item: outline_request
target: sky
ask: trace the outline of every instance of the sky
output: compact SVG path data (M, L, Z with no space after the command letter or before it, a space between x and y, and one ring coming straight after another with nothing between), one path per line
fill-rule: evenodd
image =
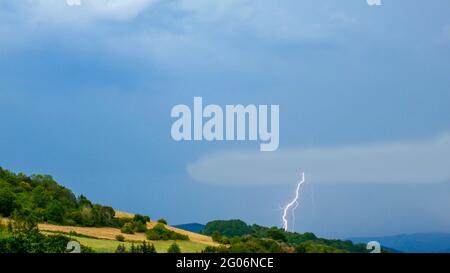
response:
M51 174L58 182L95 201L121 210L146 214L155 219L163 217L173 224L240 218L249 223L281 227L281 208L290 201L301 171L306 171L306 180L291 228L300 232L308 231L330 238L340 238L422 232L450 232L450 61L450 2L445 0L426 1L382 0L382 6L369 6L365 0L282 0L278 1L258 0L82 0L80 6L70 6L63 0L0 0L0 166L17 172ZM280 146L277 152L260 152L258 142L175 142L171 136L171 108L179 104L193 105L194 96L202 96L205 104L280 105Z

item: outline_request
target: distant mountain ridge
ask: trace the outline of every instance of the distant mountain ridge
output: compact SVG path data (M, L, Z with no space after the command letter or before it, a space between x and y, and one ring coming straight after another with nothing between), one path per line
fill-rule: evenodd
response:
M437 232L433 233L425 233L407 234L403 234L391 236L369 237L362 237L348 238L355 243L366 243L370 241L376 241L380 242L383 247L391 248L402 252L413 253L450 253L450 233L440 233Z
M205 226L205 225L198 223L190 223L186 224L182 224L173 226L180 229L186 230L191 232L200 233L204 230Z

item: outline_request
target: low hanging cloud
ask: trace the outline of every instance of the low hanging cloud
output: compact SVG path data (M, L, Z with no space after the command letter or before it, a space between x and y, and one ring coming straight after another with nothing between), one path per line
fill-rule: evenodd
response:
M450 182L450 131L431 139L404 141L342 147L324 148L292 149L271 153L250 152L242 151L226 152L207 155L187 167L188 174L195 180L202 183L218 185L268 185L291 184L298 180L301 171L305 171L309 182L317 184L336 184L340 183L355 184L417 184Z

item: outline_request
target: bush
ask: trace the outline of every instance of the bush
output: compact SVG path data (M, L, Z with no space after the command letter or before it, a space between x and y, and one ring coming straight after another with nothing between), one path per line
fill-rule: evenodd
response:
M1 188L0 191L0 215L5 216L3 217L8 217L12 214L13 210L17 207L16 198L13 192L10 190L6 188Z
M168 222L164 219L162 218L157 221L157 222L165 225L168 225Z
M64 219L64 208L59 202L55 201L51 201L48 205L46 209L46 218L48 222L59 224L57 223L62 223Z
M134 228L133 230L134 232L143 233L147 231L147 227L145 223L137 222L134 223Z
M179 244L174 243L168 248L167 252L170 253L181 253L181 250L179 246L177 245Z
M126 253L126 248L124 244L119 244L116 249L115 252L116 253Z
M279 229L275 227L273 227L268 230L267 231L267 236L272 239L278 241L287 242L286 233L284 230Z
M124 242L125 241L125 237L124 236L119 234L120 235L116 235L115 237L117 241Z
M146 235L148 240L166 240L164 241L171 240L189 240L189 237L186 235L180 234L173 231L167 229L163 224L159 223L153 228L148 230L147 229Z
M156 253L156 249L153 244L150 244L144 241L142 241L144 242L140 245L135 246L134 243L132 244L130 252L133 253L145 253L143 254L150 253Z
M66 253L66 249L68 242L72 240L62 235L45 235L39 232L37 226L30 222L26 222L16 219L12 225L10 221L8 228L2 228L0 236L0 253ZM83 246L82 251L86 250Z
M204 229L203 233L206 235L213 235L214 233L218 233L221 235L229 237L240 236L248 235L252 233L252 231L250 227L244 222L240 220L229 220L227 221L220 220L216 221L208 222Z
M134 227L132 223L125 223L121 229L121 232L125 234L134 234Z
M143 224L147 224L145 223L150 222L150 218L149 216L145 216L138 214L136 214L133 218L133 222L137 223L138 222Z

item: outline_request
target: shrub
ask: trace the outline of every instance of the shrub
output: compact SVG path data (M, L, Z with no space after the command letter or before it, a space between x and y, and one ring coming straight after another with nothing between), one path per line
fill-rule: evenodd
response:
M126 253L126 248L124 244L119 244L116 249L115 252L116 253Z
M134 227L133 231L135 232L142 233L147 231L147 227L145 223L137 222L135 222L134 225Z
M45 235L39 232L37 226L29 222L25 222L15 219L13 224L10 223L6 230L2 228L0 239L0 253L66 253L66 248L69 241L72 241L68 237L61 235ZM88 249L82 247L83 251Z
M125 234L134 234L134 227L132 223L125 223L121 229L121 232Z
M135 246L134 243L132 244L130 252L133 253L156 253L156 249L153 244L150 244L144 241L142 241L144 242L140 245Z
M181 253L181 250L179 246L177 245L179 244L174 243L168 248L167 252L170 253Z
M137 222L145 224L148 222L150 222L150 218L149 216L145 216L138 214L136 214L133 218L133 222L137 223Z
M147 229L146 235L148 240L166 240L164 241L171 240L189 240L189 237L186 235L180 234L173 231L167 229L163 224L159 223L153 228L148 230Z
M37 175L27 176L23 174L17 174L0 168L0 214L6 217L10 217L16 210L28 210L30 215L36 216L40 222L45 221L61 225L96 226L112 226L114 223L114 218L115 212L113 208L105 206L92 204L86 197L82 196L77 198L72 191L60 185L49 175Z
M252 233L252 231L250 227L244 222L240 220L229 220L227 221L220 220L216 221L208 222L203 231L204 235L211 235L215 233L216 232L220 234L221 235L229 237L240 236L248 235Z
M162 224L166 225L169 223L164 219L162 218L157 221L157 222Z
M125 237L124 236L119 234L120 235L116 235L115 237L117 241L124 242L125 241Z

